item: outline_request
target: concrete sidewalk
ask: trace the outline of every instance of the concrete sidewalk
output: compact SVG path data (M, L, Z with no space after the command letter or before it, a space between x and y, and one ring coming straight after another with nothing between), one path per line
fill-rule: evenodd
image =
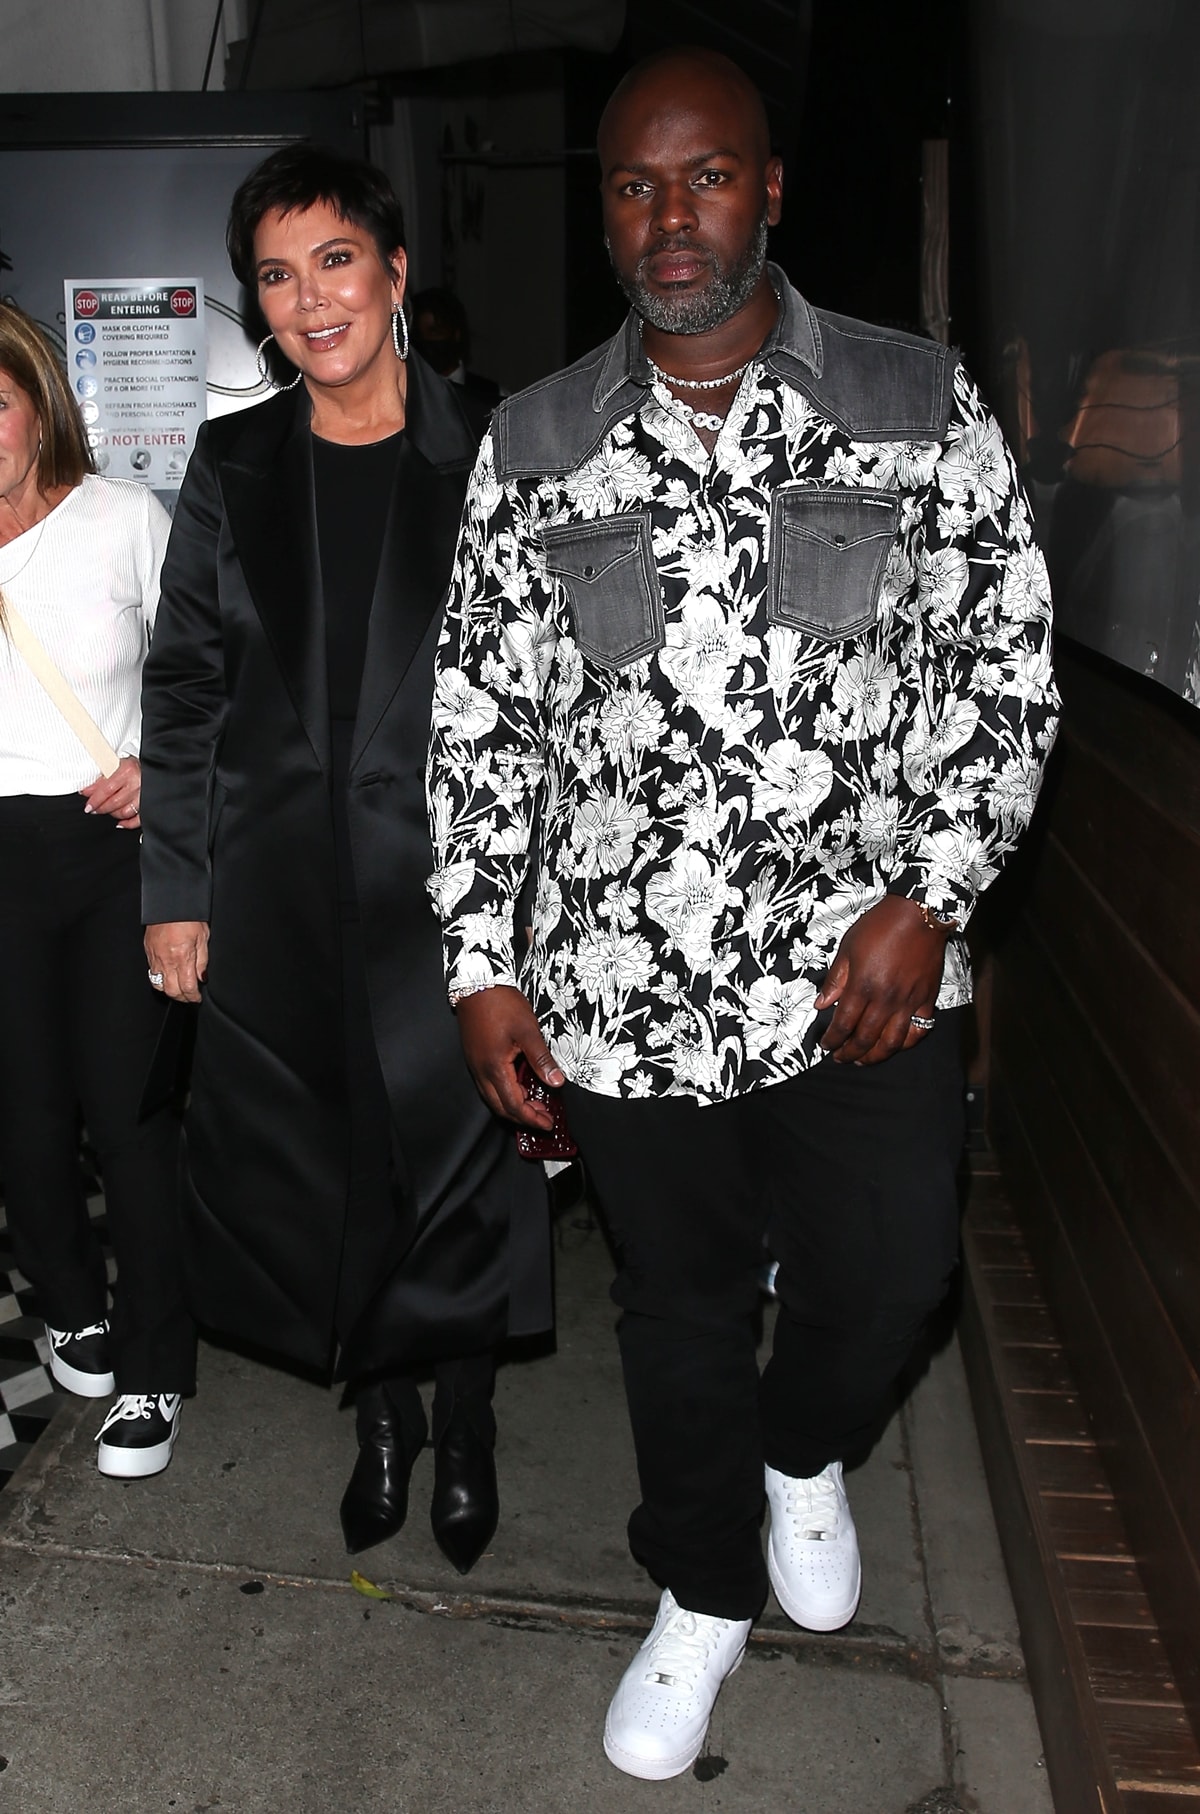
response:
M652 1617L659 1596L625 1550L624 1525L636 1491L607 1286L611 1270L600 1234L569 1214L560 1227L558 1352L504 1367L497 1395L503 1518L492 1550L464 1581L438 1553L427 1524L432 1455L419 1458L405 1531L356 1562L392 1599L370 1600L352 1586L336 1511L354 1456L353 1419L333 1394L217 1348L206 1348L171 1468L148 1483L116 1483L97 1476L92 1441L104 1408L70 1400L0 1498L3 1641L0 1666L0 1809L19 1814L374 1814L602 1814L690 1808L700 1814L1051 1814L1051 1800L956 1347L939 1355L850 1488L865 1558L861 1613L847 1632L823 1639L796 1632L770 1602L741 1670L721 1693L705 1753L691 1773L666 1784L639 1783L612 1769L599 1747L606 1702Z

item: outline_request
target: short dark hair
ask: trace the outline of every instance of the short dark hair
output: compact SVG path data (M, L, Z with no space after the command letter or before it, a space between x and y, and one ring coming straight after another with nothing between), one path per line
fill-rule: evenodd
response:
M304 211L323 201L343 220L370 234L385 266L393 250L406 246L402 208L385 173L373 164L303 140L273 152L244 179L233 196L225 239L233 273L244 287L255 290L254 235L265 214L274 210L284 215Z

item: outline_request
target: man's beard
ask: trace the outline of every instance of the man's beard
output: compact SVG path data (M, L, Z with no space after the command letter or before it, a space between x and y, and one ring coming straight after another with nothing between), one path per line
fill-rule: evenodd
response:
M765 266L768 230L766 205L742 256L725 271L707 254L714 274L708 283L698 290L683 287L676 293L649 292L639 275L648 259L663 251L684 250L696 254L696 248L689 244L657 246L641 260L632 277L626 278L613 266L619 285L641 319L663 332L685 335L705 334L726 322L750 300Z

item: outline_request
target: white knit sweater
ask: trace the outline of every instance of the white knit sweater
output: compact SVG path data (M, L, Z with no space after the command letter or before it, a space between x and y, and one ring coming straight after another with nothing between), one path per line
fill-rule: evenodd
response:
M41 523L0 548L0 592L17 607L66 678L111 746L121 755L137 754L140 746L140 675L158 603L159 572L170 526L169 515L147 487L137 483L88 475ZM97 779L94 763L6 637L0 631L0 796L67 794Z

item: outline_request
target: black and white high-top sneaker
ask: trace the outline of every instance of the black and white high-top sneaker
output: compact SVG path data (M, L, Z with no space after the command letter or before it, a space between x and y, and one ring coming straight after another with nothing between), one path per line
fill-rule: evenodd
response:
M181 1402L180 1394L121 1394L112 1406L98 1435L98 1469L104 1475L123 1478L144 1478L164 1470L169 1463L178 1430Z
M67 1390L84 1397L106 1397L116 1390L109 1349L109 1325L107 1319L77 1331L64 1331L45 1325L49 1349L49 1367L53 1379Z

